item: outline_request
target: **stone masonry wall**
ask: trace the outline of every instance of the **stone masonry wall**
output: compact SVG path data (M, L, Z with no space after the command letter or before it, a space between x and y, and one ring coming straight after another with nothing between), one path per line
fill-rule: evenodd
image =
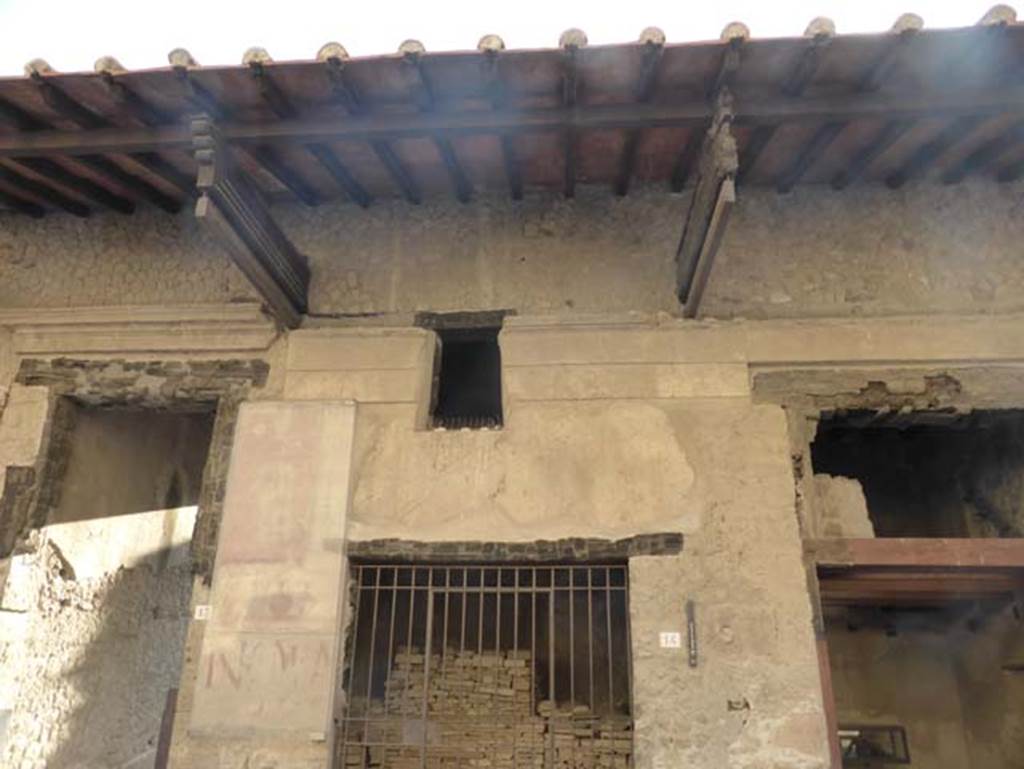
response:
M688 198L641 186L622 199L603 189L581 187L574 201L536 192L517 204L502 196L483 196L468 206L446 201L413 206L400 201L380 201L367 210L339 202L310 209L296 204L276 206L273 213L311 265L310 309L315 316L498 308L530 313L680 312L674 293L675 256ZM1024 308L1024 265L1019 258L1024 225L1021 207L1023 183L1002 185L980 180L949 187L913 183L896 192L869 184L839 192L819 187L801 188L785 197L764 189L742 189L705 297L704 313L711 317L779 318L1016 311ZM85 221L55 214L42 222L13 217L0 235L0 308L233 301L255 295L221 248L197 227L190 211L174 217L144 210L132 217L101 213Z
M20 769L140 769L153 765L168 690L178 686L182 668L182 649L190 615L191 570L185 558L163 569L154 562L86 578L75 576L74 571L45 533L35 535L27 552L15 558L0 614L0 697L11 715L0 741L0 765Z

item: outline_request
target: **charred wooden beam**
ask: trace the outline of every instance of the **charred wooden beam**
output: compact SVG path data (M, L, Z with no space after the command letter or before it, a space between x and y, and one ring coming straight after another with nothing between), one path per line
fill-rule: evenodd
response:
M722 90L731 87L741 63L741 48L750 35L749 29L741 23L735 22L729 24L723 29L720 38L724 45L723 54L715 75L706 89L708 109L708 120L701 128L692 130L674 166L671 178L671 188L673 192L681 192L685 186L697 161L706 134L714 124L715 112L711 105L715 104Z
M656 27L649 27L642 31L639 42L643 49L640 73L636 88L635 102L644 104L650 100L655 88L658 69L662 56L666 39L664 32ZM623 150L621 155L619 172L615 187L616 194L623 197L627 194L632 177L636 160L636 154L641 134L639 128L626 132Z
M942 179L943 184L952 184L960 182L971 173L987 168L995 162L999 157L1020 144L1024 142L1024 120L1010 126L1004 134L988 140L943 174Z
M179 48L171 51L168 56L169 62L177 75L184 97L195 109L198 114L208 115L211 119L223 122L231 119L230 111L200 83L193 78L191 70L199 65L185 49ZM320 204L320 196L302 179L292 171L274 148L260 144L244 149L249 156L302 202L311 207ZM187 149L191 144L191 136L186 130L182 136L187 140L183 149Z
M403 61L413 73L416 85L415 90L417 102L422 112L434 112L436 108L436 96L432 80L423 63L422 58L425 48L419 41L407 40L400 47L399 52L403 57ZM433 141L444 164L457 199L464 204L472 198L472 186L459 161L451 141L447 137L434 136Z
M715 117L705 136L698 162L698 176L677 253L677 294L683 306L683 317L693 318L698 316L701 302L731 211L736 199L734 181L738 165L736 143L731 131L732 113L730 92L725 88L718 96Z
M498 35L485 35L479 42L477 48L484 55L483 71L484 90L496 110L502 110L506 102L505 87L500 77L498 57L505 47L503 40ZM523 183L511 135L502 131L499 135L504 168L512 199L517 201L523 198Z
M30 195L51 205L79 217L87 217L90 212L89 208L78 201L68 197L53 189L34 180L19 174L4 166L0 166L0 180L17 190L22 190Z
M835 34L835 23L824 17L817 17L811 21L804 33L807 43L794 68L788 75L781 89L783 94L792 97L800 96L815 76L827 49ZM742 183L754 169L762 153L776 133L778 124L757 126L751 133L740 155L737 183Z
M38 219L45 215L45 209L34 203L9 194L0 189L0 205L12 211Z
M559 44L563 51L562 104L567 109L574 109L578 102L580 87L578 68L579 51L586 46L588 41L584 32L580 29L572 28L563 32L559 39ZM563 134L564 156L563 193L567 199L574 197L577 178L577 132L571 128Z
M197 219L209 226L219 237L238 267L248 278L279 321L288 328L296 328L307 309L307 295L310 276L308 265L276 223L258 193L234 165L228 149L209 117L202 116L192 120L190 128L194 138L194 151L198 166L197 187L200 194L195 210Z

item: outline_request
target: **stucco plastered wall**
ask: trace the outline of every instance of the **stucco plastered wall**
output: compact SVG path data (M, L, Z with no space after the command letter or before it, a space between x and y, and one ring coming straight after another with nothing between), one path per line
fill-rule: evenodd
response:
M796 517L786 418L781 407L751 404L745 357L745 337L732 328L566 327L524 320L506 326L500 337L506 398L503 430L417 430L429 333L375 329L307 329L291 335L284 393L300 400L356 395L359 399L354 452L352 505L346 533L347 540L401 539L425 541L525 541L571 537L619 538L641 533L684 532L683 554L630 559L638 766L648 769L667 766L818 769L826 765L827 747L811 616ZM659 648L659 631L685 632L685 600L697 601L702 660L696 669L688 668L685 651Z
M367 210L338 202L311 208L291 203L273 207L274 216L311 265L310 310L315 316L509 308L522 313L653 312L680 313L674 290L675 256L689 197L642 185L622 199L604 189L583 186L573 200L538 192L515 204L502 195L482 195L467 206L443 199L415 206L399 201L378 201ZM1020 245L1024 229L1024 183L1001 184L975 179L952 187L916 182L895 191L876 185L858 185L839 193L820 186L802 187L785 196L760 188L741 189L701 310L709 317L785 318L1015 311L1024 308L1024 269ZM218 244L198 226L189 211L173 216L142 209L132 217L99 213L85 221L58 214L39 221L13 216L0 233L0 308L233 301L256 296Z
M1000 185L981 180L958 185L911 184L895 191L874 185L860 185L838 192L825 187L802 187L785 196L761 189L741 189L701 309L707 316L760 318L1014 311L1024 306L1024 193L1023 183Z
M87 219L57 214L38 221L24 217L7 217L0 231L0 309L107 305L224 302L255 298L255 293L219 245L199 227L190 209L174 216L142 207L132 216L98 212Z

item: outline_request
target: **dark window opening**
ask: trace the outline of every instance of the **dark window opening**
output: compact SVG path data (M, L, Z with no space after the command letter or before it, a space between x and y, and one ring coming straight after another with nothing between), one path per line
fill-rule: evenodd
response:
M496 428L502 425L501 359L498 338L501 326L502 313L461 313L463 314L423 316L420 320L421 324L434 329L438 336L439 350L430 416L432 426L452 429L467 428Z
M440 769L444 767L565 767L569 769L628 769L632 762L632 720L628 590L628 570L626 564L537 566L360 564L352 566L352 616L343 679L346 707L339 715L338 766L363 769Z
M966 413L944 412L884 412L855 410L823 414L812 447L812 466L824 536L931 537L1014 537L1024 535L1024 410L991 410Z

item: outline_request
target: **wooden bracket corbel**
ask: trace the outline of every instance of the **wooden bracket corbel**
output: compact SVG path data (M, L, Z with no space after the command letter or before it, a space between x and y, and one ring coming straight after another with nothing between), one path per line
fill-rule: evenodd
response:
M677 294L683 306L683 316L689 318L698 317L701 300L736 197L734 180L738 166L736 141L731 132L733 113L731 92L724 87L717 95L714 116L704 138L698 162L698 176L676 257L677 265Z
M310 273L307 263L273 219L260 194L236 166L226 144L222 141L212 120L205 115L191 119L193 153L198 165L197 186L199 197L195 209L196 218L212 230L220 242L226 246L233 261L250 281L279 322L287 328L297 328L307 308L307 296Z

